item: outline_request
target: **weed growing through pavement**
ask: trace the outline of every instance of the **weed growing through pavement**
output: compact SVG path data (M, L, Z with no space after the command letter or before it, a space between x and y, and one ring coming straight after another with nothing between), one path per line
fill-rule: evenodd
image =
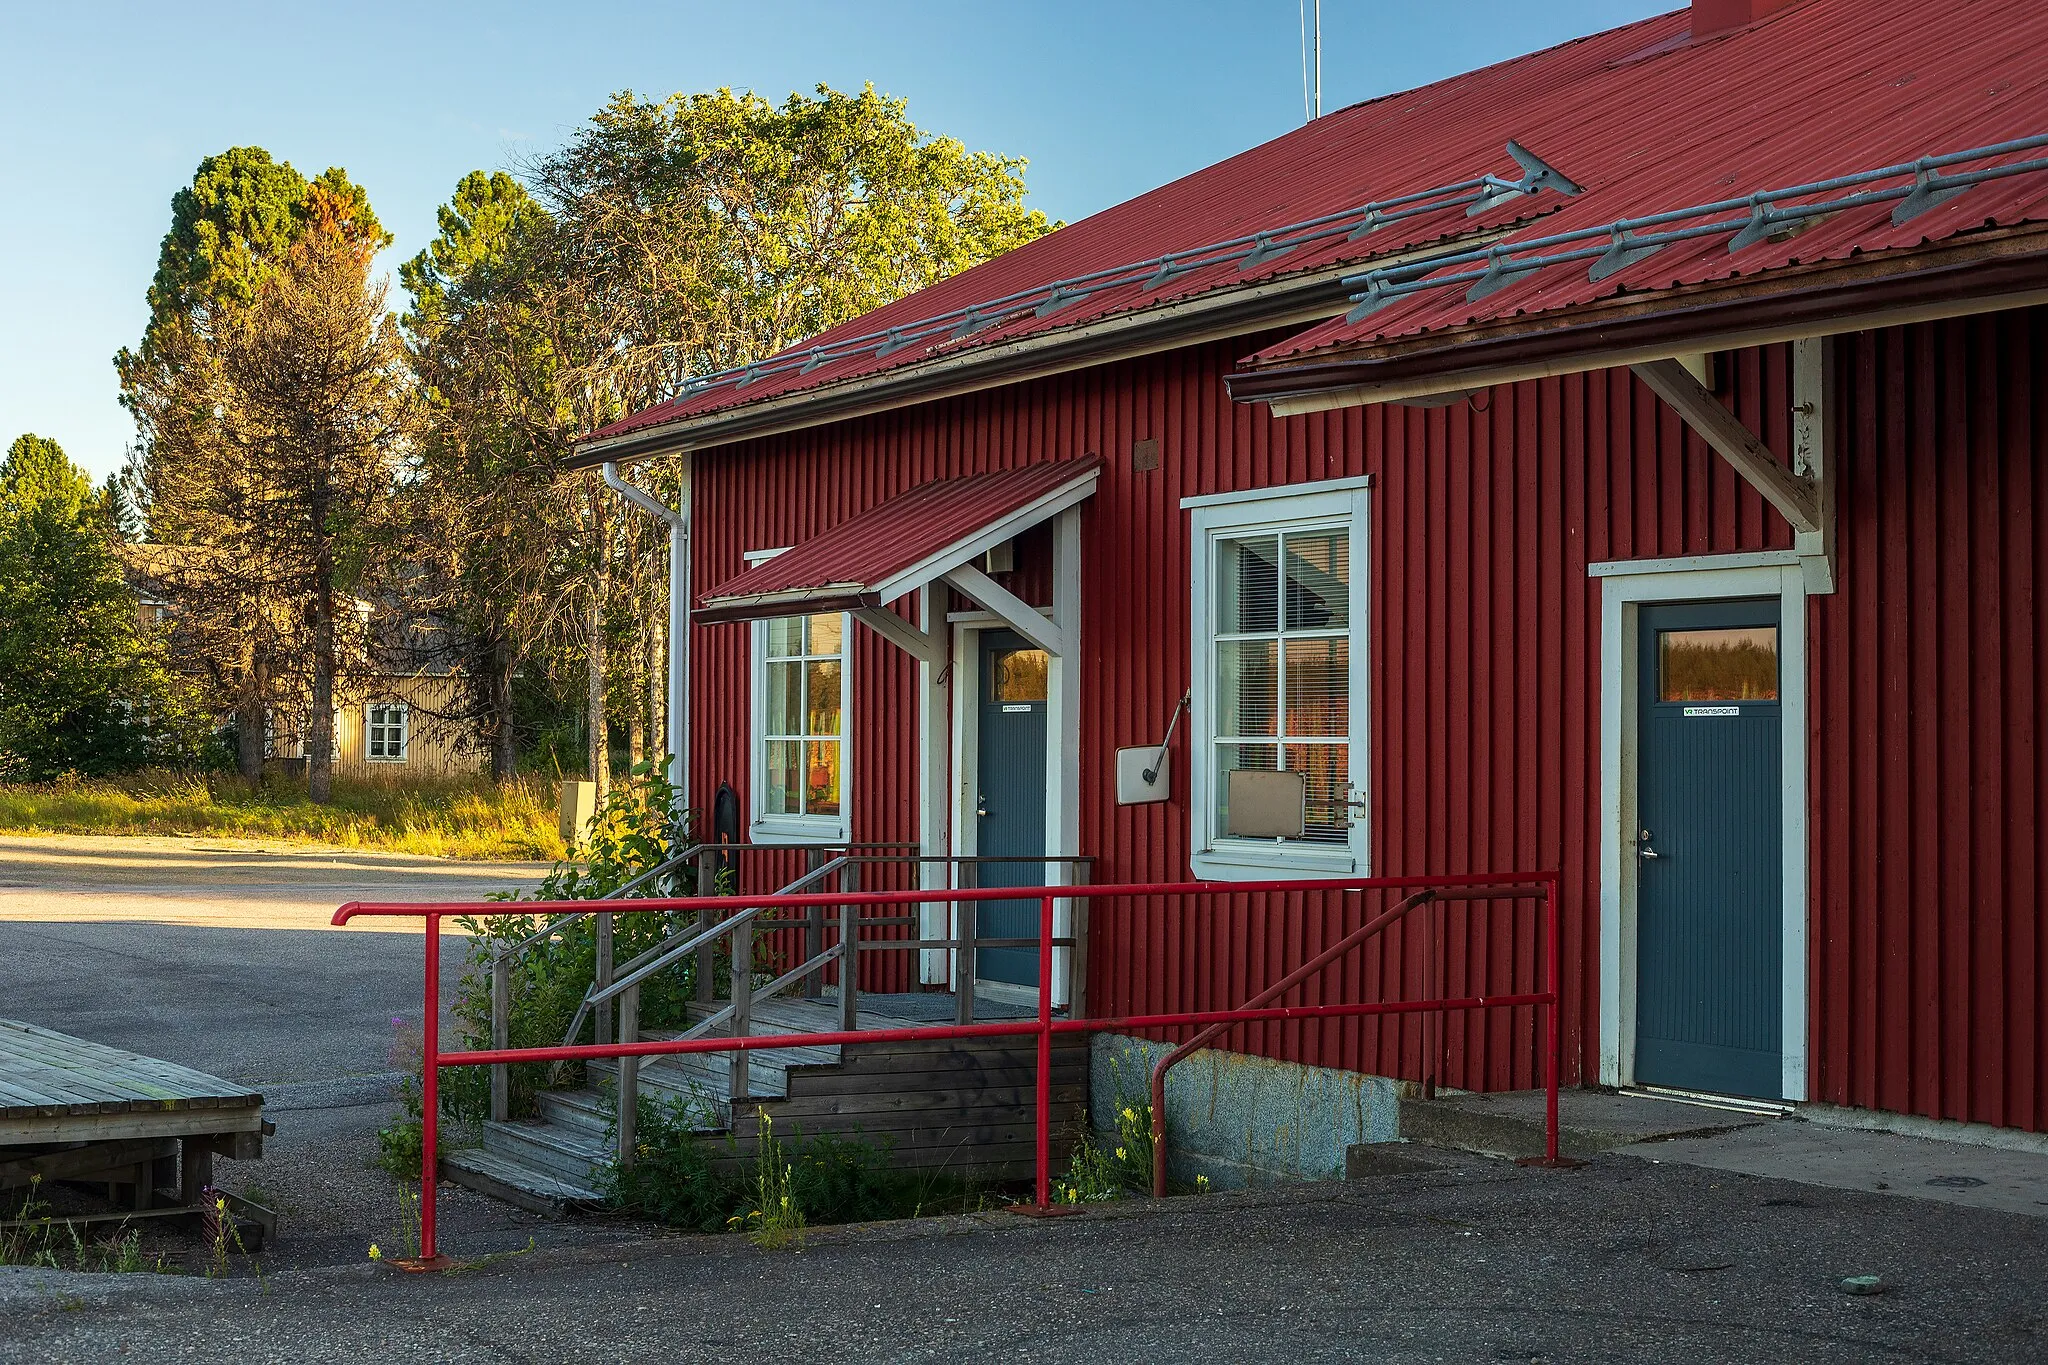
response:
M401 1191L401 1210L404 1221L400 1232L408 1258L418 1260L422 1254L422 1237L423 1211L421 1190L415 1185Z
M231 1255L238 1254L247 1262L260 1281L263 1277L261 1263L247 1248L241 1236L238 1221L225 1194L209 1186L201 1193L206 1206L205 1223L208 1239L209 1265L206 1273L209 1278L223 1277L229 1272Z
M732 1224L746 1228L755 1244L767 1250L803 1249L806 1225L803 1209L795 1201L792 1190L793 1163L786 1160L782 1143L773 1136L772 1119L763 1106L756 1109L760 1126L757 1144L754 1208L729 1220Z
M1153 1146L1150 1102L1120 1102L1116 1111L1114 1136L1083 1127L1067 1171L1055 1186L1054 1194L1061 1203L1076 1204L1114 1200L1133 1193L1149 1193L1152 1184Z
M386 1240L403 1252L407 1258L417 1260L422 1254L422 1208L420 1191L416 1183L408 1185L401 1182L400 1199L401 1223ZM387 1259L384 1249L378 1242L370 1242L367 1252L368 1259L376 1263Z

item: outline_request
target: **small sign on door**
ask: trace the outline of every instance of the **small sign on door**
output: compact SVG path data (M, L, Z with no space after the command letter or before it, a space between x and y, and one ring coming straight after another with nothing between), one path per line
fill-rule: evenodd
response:
M1740 706L1726 705L1724 706L1685 706L1683 714L1687 717L1738 717L1741 713Z

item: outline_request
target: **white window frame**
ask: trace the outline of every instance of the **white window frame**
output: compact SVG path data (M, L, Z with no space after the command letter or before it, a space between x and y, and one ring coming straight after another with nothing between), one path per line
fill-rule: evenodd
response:
M363 753L366 762L380 764L404 764L410 761L410 728L409 705L403 702L376 702L365 704L363 711ZM374 717L378 711L395 712L397 716L398 740L398 753L396 757L377 755L375 751L376 729L390 726L388 718L380 728ZM340 716L337 709L333 733L338 748Z
M1254 880L1370 875L1370 709L1369 476L1311 484L1187 498L1181 504L1193 514L1191 549L1190 826L1191 871L1205 880ZM1215 732L1213 591L1217 540L1256 532L1303 531L1320 526L1340 526L1349 530L1351 576L1348 768L1353 796L1358 802L1347 845L1228 838L1215 831Z
M854 748L852 735L854 623L851 613L841 613L840 786L839 813L829 816L795 816L761 811L761 800L768 787L766 753L768 620L750 622L749 811L749 839L753 842L844 844L850 840ZM788 547L748 552L743 556L749 567L780 555ZM797 613L791 615L821 615L830 613Z

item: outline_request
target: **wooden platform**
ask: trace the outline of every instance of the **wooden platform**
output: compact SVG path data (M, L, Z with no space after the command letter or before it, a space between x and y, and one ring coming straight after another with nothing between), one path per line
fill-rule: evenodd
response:
M0 1019L0 1145L55 1143L149 1136L261 1132L261 1093L185 1067L12 1020Z
M195 1070L13 1020L0 1019L0 1188L18 1188L39 1180L100 1180L127 1188L133 1208L146 1210L167 1200L191 1206L210 1181L213 1155L247 1159L260 1156L264 1125L261 1093Z

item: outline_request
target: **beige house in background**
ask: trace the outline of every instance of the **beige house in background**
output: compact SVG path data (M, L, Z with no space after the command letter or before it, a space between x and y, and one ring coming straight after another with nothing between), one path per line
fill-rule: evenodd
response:
M334 708L335 772L356 777L458 776L479 772L487 757L480 749L464 750L461 724L440 719L454 700L456 679L445 670L423 669L417 672L359 676L349 680L348 689L354 698ZM139 620L146 630L167 630L177 610L165 583L175 574L181 551L176 547L142 544L126 547L129 580L137 595ZM305 715L282 714L274 706L266 720L265 761L283 770L303 769ZM367 620L372 605L358 600L357 607Z
M455 684L447 676L421 675L385 675L359 684L366 698L335 707L335 772L352 776L452 776L472 774L482 769L486 757L479 751L463 751L456 727L436 717L449 703ZM281 731L274 716L266 737L266 760L296 765L304 761L304 752L299 720L292 718Z

